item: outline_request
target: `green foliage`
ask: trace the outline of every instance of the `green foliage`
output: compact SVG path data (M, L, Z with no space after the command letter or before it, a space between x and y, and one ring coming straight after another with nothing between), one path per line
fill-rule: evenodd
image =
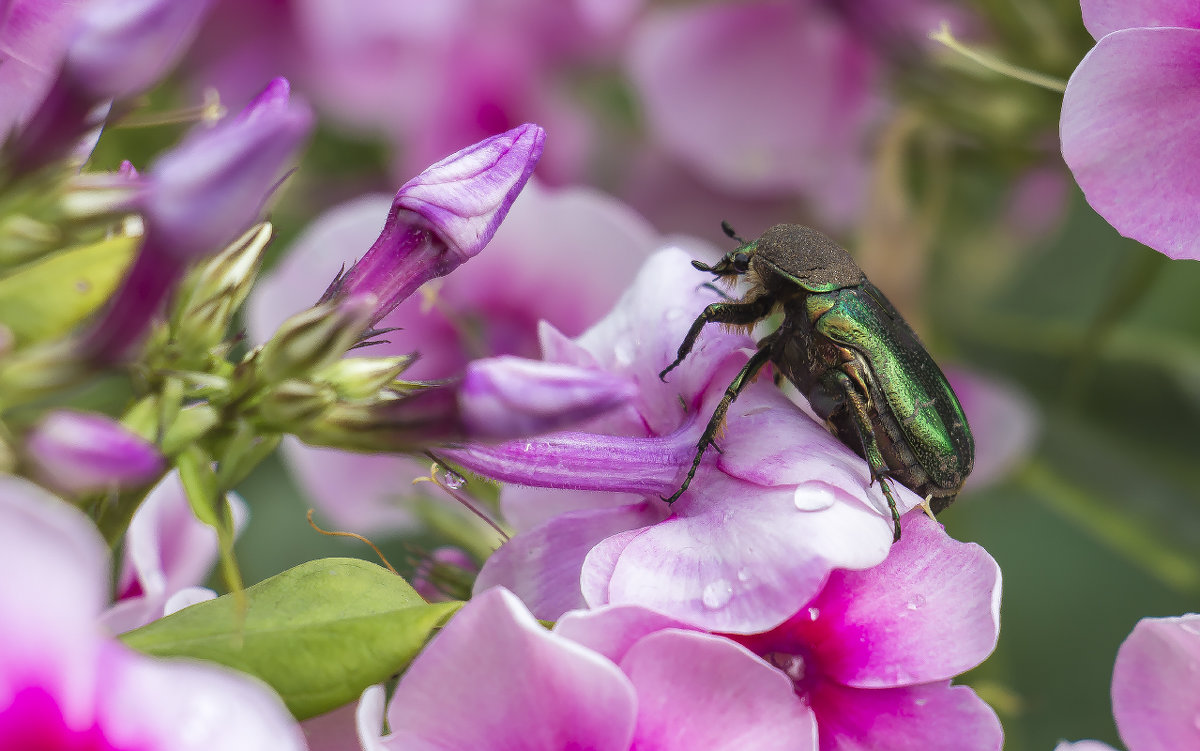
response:
M325 558L304 563L245 590L195 605L121 637L129 647L157 657L187 657L213 661L252 674L274 687L297 718L310 718L355 700L363 689L404 670L436 629L440 628L462 603L426 603L405 580L372 563L347 558Z

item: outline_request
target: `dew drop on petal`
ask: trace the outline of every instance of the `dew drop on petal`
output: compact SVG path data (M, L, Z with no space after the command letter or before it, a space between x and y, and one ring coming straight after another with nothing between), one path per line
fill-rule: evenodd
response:
M616 365L621 367L628 366L634 362L636 358L634 343L631 339L625 338L621 338L616 341L614 347L613 354Z
M926 599L923 595L917 594L910 599L906 604L906 608L909 610L917 610L926 605Z
M703 604L706 608L715 610L723 607L731 601L733 590L729 582L723 579L709 583L703 590L701 599Z
M466 481L464 477L456 472L448 469L442 473L442 479L445 486L452 490L456 490L461 488L465 485Z
M808 512L821 511L832 507L837 499L832 489L827 484L810 482L799 485L794 494L794 503L797 509Z
M809 607L807 612L810 620L815 622L819 617L820 613L819 609L815 607Z
M740 582L747 582L751 578L750 574L749 569L745 568L741 568L737 573L737 577Z
M921 707L925 706L928 702L928 698L916 698L913 702L915 706Z

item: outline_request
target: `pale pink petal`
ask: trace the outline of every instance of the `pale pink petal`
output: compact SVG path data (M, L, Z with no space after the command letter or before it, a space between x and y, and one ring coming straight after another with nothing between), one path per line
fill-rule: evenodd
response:
M994 650L999 631L1000 571L995 561L978 544L956 542L936 523L917 510L904 518L903 538L894 545L884 563L864 571L836 571L806 612L792 622L800 642L812 645L823 673L842 684L866 688L901 686L950 678L981 663ZM939 638L953 632L953 639Z
M706 634L672 629L650 634L631 647L620 663L638 693L638 719L633 748L661 751L742 751L816 751L817 729L812 710L797 699L789 678L730 640Z
M1200 613L1171 618L1143 618L1119 649L1113 672L1112 695L1114 714L1120 736L1131 751L1166 751L1200 747Z
M1055 747L1054 751L1117 751L1110 746L1102 742L1089 740L1085 740L1072 743L1062 741Z
M306 748L303 734L279 697L260 681L222 666L194 661L169 661L147 659L115 643L106 645L99 668L101 677L96 699L98 720L114 748L149 748L176 751L260 751L267 748L279 751L300 751Z
M68 722L85 723L90 716L97 644L94 622L107 598L109 564L107 548L91 523L80 511L28 481L12 476L0 476L0 571L5 572L0 578L0 706L8 705L14 692L27 685L43 687L51 692Z
M498 588L476 595L441 631L403 675L389 705L387 717L392 733L384 742L388 749L511 749L557 751L566 748L627 751L637 712L634 690L617 666L587 649L543 628L511 593Z
M801 510L795 503L795 487L747 491L754 487L719 472L704 472L694 482L704 485L703 511L689 510L689 516L675 516L637 533L614 536L596 546L585 560L582 578L583 594L590 605L635 604L655 609L680 620L709 630L731 633L756 633L777 626L816 595L832 568L847 566L862 568L883 561L891 541L891 526L875 511L855 502L840 501L835 490L827 486L828 505L818 510Z
M559 515L572 511L629 506L642 503L645 496L631 493L604 493L511 485L501 486L500 500L503 517L518 533L531 530ZM668 511L664 508L660 517L665 517Z
M574 610L563 614L555 623L554 631L559 634L601 654L619 664L631 648L645 636L664 629L686 629L687 625L661 613L638 606L603 606L587 610Z
M966 414L975 442L975 460L973 469L965 485L971 490L978 490L1003 479L1026 458L1032 449L1039 430L1039 416L1031 399L1013 386L977 372L959 368L946 368L945 372Z
M1126 28L1145 27L1177 27L1200 28L1200 7L1192 0L1080 0L1084 24L1096 40L1111 32Z
M849 30L815 3L753 2L749 3L689 5L662 10L641 22L632 40L628 66L650 128L657 141L723 189L761 193L817 188L847 195L831 185L864 168L858 157L863 130L873 112L874 61Z
M503 586L516 593L538 619L555 620L568 610L585 607L580 581L580 573L585 558L598 543L614 534L633 528L639 528L656 521L657 517L649 516L643 505L569 512L558 516L541 526L511 539L486 560L474 586L475 592L482 592L496 586Z
M811 705L817 716L821 751L857 751L886 748L890 751L1000 751L1003 744L1003 731L993 710L968 687L951 685L947 682L892 689L856 689L825 681L811 696Z
M1064 95L1060 128L1063 156L1092 207L1121 233L1174 258L1200 259L1200 217L1194 209L1200 200L1200 105L1200 29L1157 28L1121 30L1103 37L1073 72Z
M387 747L383 740L383 731L386 697L384 686L380 684L371 686L365 689L358 702L355 716L358 735L363 751L386 751Z
M205 587L194 586L182 589L176 592L167 599L163 607L163 617L167 616L195 604L212 600L217 598L217 593Z

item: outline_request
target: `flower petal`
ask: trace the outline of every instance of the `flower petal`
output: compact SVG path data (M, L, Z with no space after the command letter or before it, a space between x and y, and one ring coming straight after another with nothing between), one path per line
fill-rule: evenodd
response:
M948 681L903 688L881 689L856 689L829 682L824 683L811 696L812 707L817 716L821 751L856 751L885 748L889 751L999 751L1003 744L1003 732L995 712L967 686L951 686Z
M1109 33L1122 29L1140 27L1177 27L1200 28L1200 7L1190 0L1081 0L1081 8L1084 24L1096 40Z
M1119 733L1128 748L1134 751L1149 751L1200 747L1200 692L1197 688L1200 665L1200 613L1171 618L1145 618L1139 621L1118 651L1113 673L1112 696L1115 717Z
M574 610L563 614L557 621L554 628L555 632L589 648L618 663L624 659L626 654L638 641L652 633L666 629L686 629L687 625L661 613L639 606L602 606L586 610Z
M638 720L633 747L665 751L720 750L791 751L816 751L817 730L812 711L795 697L790 680L739 645L727 639L701 633L671 629L650 634L632 646L620 663L638 693Z
M797 639L814 647L823 672L838 682L851 686L876 688L907 685L949 678L980 664L995 647L999 629L1000 571L995 561L978 544L956 542L936 523L918 511L905 516L902 536L882 564L863 571L836 571L805 614L789 623L803 634ZM952 640L939 638L946 633L956 634Z
M636 698L631 684L613 663L571 641L542 628L511 593L499 588L476 595L439 633L403 675L389 705L388 722L394 732L384 742L391 749L502 748L554 751L569 748L627 751L636 716Z
M1064 95L1060 128L1063 156L1092 207L1121 233L1174 258L1200 259L1200 218L1194 210L1200 199L1200 146L1200 29L1167 28L1145 29L1120 30L1103 37L1073 72Z

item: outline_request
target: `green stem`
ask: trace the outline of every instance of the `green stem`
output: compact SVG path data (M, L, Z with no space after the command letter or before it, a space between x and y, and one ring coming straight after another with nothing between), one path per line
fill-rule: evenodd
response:
M1059 78L1040 73L1009 63L989 54L971 48L958 41L951 32L948 22L943 21L939 29L930 33L929 38L983 67L996 73L1059 93L1064 93L1067 83Z

